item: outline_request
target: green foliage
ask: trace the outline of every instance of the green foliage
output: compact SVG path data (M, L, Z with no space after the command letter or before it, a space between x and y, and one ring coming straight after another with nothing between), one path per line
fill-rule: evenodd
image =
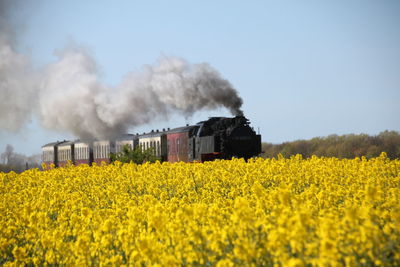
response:
M125 145L124 147L123 145L122 151L118 153L111 153L110 155L111 161L119 161L124 163L128 163L133 162L137 164L141 164L145 162L155 162L161 159L156 156L155 149L151 147L143 151L142 151L141 147L137 146L134 150L129 145Z
M305 158L310 157L313 155L330 157L347 158L351 158L364 156L367 158L378 157L381 152L386 152L388 157L392 159L400 158L400 134L395 131L385 131L376 136L371 136L364 134L357 135L353 134L344 135L340 136L336 135L330 135L326 137L318 137L308 140L300 140L278 144L263 143L263 157L275 157L281 153L284 157L289 157L293 155L300 154Z

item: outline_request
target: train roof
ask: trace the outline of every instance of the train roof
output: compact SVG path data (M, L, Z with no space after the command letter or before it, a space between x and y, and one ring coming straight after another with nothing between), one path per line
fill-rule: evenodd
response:
M188 132L194 128L199 126L195 125L190 125L192 126L187 126L175 128L168 131L167 130L167 134L177 133L184 132Z
M92 142L91 141L87 141L79 140L79 139L72 142L75 144L84 144L90 146L91 146Z
M139 135L131 134L125 134L121 135L114 139L117 141L122 141L131 140L138 139Z
M65 140L63 141L52 142L44 145L43 144L42 148L47 147L52 147L57 146L65 142L69 142Z
M153 131L151 132L142 134L137 137L141 138L156 137L163 135L164 135L169 131Z
M71 145L75 143L75 141L64 141L66 142L63 142L57 146L61 146L59 147L63 146L67 146Z

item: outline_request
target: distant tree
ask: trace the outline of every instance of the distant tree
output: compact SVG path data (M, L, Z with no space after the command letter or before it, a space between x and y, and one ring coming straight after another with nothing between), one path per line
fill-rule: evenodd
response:
M37 155L27 156L20 154L14 152L14 148L10 145L8 144L6 147L4 152L0 154L0 172L8 172L13 171L19 173L31 168L40 168L41 155Z
M354 135L356 134L350 134L339 136L335 134L324 137L316 137L309 140L299 140L291 142L287 142L280 144L275 144L263 143L263 157L275 157L279 154L281 154L285 157L289 157L293 155L300 154L305 158L310 157L313 155L322 156L344 158L351 158L364 156L368 158L379 156L381 152L386 152L388 157L392 159L396 158L400 158L400 134L395 131L385 131L376 136L371 136L364 134Z
M161 159L156 156L155 150L154 148L150 148L143 151L142 152L142 147L138 146L134 149L133 149L128 145L126 145L122 147L122 151L118 153L111 153L110 158L111 156L111 161L119 161L124 163L128 163L132 162L137 164L141 164L145 162L155 162Z

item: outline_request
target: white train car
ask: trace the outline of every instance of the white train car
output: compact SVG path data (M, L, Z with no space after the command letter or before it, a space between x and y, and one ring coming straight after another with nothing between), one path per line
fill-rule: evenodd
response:
M75 163L74 146L74 142L72 141L67 141L62 143L57 146L58 148L57 155L58 153L58 165L59 167L63 167L70 163L74 164Z
M141 147L142 151L144 151L150 148L153 148L154 150L155 155L161 159L162 161L166 161L167 159L168 154L167 149L167 138L166 133L165 131L161 132L157 131L153 131L149 133L145 134L139 136L139 146Z
M101 141L94 141L93 144L93 162L94 162L98 165L99 165L103 162L107 164L111 163L110 155L111 153L115 153L115 141L107 140L103 140Z
M53 142L42 146L42 162L43 162L45 166L44 168L46 169L50 169L51 163L52 165L53 163L54 167L58 167L58 145L66 141L56 141L58 142Z
M81 141L77 140L79 141L75 141L75 145L74 149L75 155L75 165L86 164L90 166L93 160L93 151L91 143Z
M128 145L131 149L135 149L139 144L139 136L137 135L130 134L126 134L121 136L116 140L116 153L122 152L123 147L126 145Z

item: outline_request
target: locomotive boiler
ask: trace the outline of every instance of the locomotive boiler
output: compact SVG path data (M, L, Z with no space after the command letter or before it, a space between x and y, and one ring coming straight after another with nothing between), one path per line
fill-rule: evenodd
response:
M232 118L220 117L213 117L206 121L202 121L196 125L197 127L193 132L190 144L190 151L192 151L193 160L200 161L204 161L216 159L229 159L233 157L248 159L261 153L261 136L255 133L255 132L249 125L249 121L243 116L237 116Z

